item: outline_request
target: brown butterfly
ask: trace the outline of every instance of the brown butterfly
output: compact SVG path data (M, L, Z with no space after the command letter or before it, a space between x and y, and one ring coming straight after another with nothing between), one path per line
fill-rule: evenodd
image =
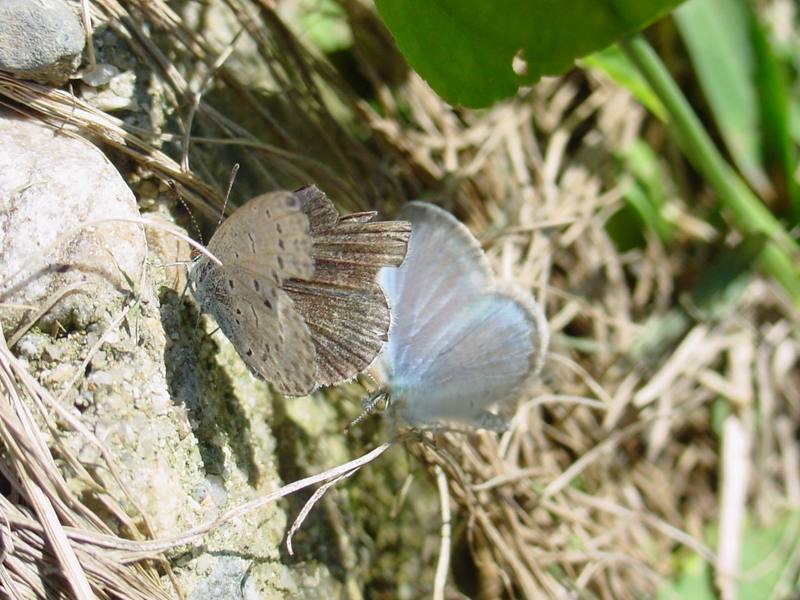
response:
M351 379L371 364L386 341L391 318L387 298L375 281L379 268L399 265L405 256L411 229L409 223L400 221L375 222L375 212L357 213L341 217L326 195L313 185L292 192L280 191L257 196L240 208L219 227L207 247L223 263L220 267L202 255L192 267L190 278L194 294L202 308L209 311L255 376L271 382L284 395L306 395L320 386L332 385Z

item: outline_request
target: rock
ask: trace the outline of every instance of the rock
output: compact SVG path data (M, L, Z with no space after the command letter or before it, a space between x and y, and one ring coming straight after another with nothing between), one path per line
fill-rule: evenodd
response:
M0 69L12 72L21 77L59 86L66 82L79 64L85 41L84 31L78 17L63 0L0 0Z
M229 343L210 336L180 293L172 289L177 272L162 267L179 256L188 257L188 249L162 233L149 235L148 269L142 277L145 237L138 225L112 223L82 232L34 268L24 263L29 256L40 255L60 235L88 221L114 216L139 217L134 197L116 171L93 145L30 121L0 114L0 303L39 305L63 286L78 282L91 291L75 294L56 304L53 313L24 335L13 349L23 355L31 373L65 403L114 457L120 477L138 506L128 500L104 468L95 471L120 505L135 521L142 510L158 537L181 533L282 484L271 425L274 419L268 386L252 377ZM187 599L316 597L319 590L338 596L342 588L324 564L298 568L281 564L280 548L288 520L281 506L274 502L210 532L202 541L174 551L174 572ZM97 447L58 418L60 444L87 465L102 465L103 459ZM91 505L93 492L71 469L64 469L67 485ZM3 327L20 320L19 312L0 305ZM107 334L110 325L126 304L133 306L124 322ZM69 325L64 330L40 325L53 320ZM82 363L99 340L105 343L91 355L88 368ZM167 220L165 213L154 210L149 219ZM25 264L26 275L12 277Z
M13 331L40 307L70 286L80 286L58 302L42 322L74 323L79 329L103 320L104 306L119 301L121 291L132 293L141 276L146 249L144 234L140 225L123 222L106 222L90 227L86 223L109 218L140 218L134 196L115 168L96 147L86 141L54 130L36 121L0 112L0 303L34 307L28 311L17 308L0 310L0 324L6 332Z
M107 84L114 78L120 74L119 68L113 65L100 63L86 68L79 74L82 81L87 85L91 87L96 87Z
M127 110L132 111L140 108L135 97L136 91L136 76L131 70L111 76L101 87L84 83L81 88L81 95L84 100L97 108L106 112L111 112L119 110Z
M146 233L147 244L153 253L163 258L164 264L164 278L162 284L179 293L183 293L187 282L187 273L188 267L191 263L191 250L189 245L163 229L147 228ZM162 222L170 225L174 224L169 208L165 202L155 199L148 202L144 201L142 197L144 186L140 186L139 191L140 205L149 204L150 206L147 215L150 220ZM157 196L159 191L146 190L144 194L149 192Z

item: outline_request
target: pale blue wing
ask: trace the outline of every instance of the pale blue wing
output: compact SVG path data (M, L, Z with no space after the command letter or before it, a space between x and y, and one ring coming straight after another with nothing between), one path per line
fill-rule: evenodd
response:
M399 268L384 268L379 273L378 281L386 293L392 312L392 324L387 345L383 354L384 360L400 371L410 371L426 361L435 351L428 345L434 342L425 334L429 323L437 330L451 325L449 315L460 299L473 296L487 289L492 283L491 269L479 244L465 226L449 213L433 205L422 202L411 202L404 206L397 218L412 222L412 231L405 260Z
M487 406L513 399L538 367L547 338L544 318L531 297L521 294L519 298L494 291L490 270L480 247L469 231L448 213L425 203L413 203L401 215L412 222L412 235L406 260L399 269L383 269L380 278L393 310L393 322L386 351L382 355L380 365L392 395L394 410L405 420L414 424L430 424L442 421L455 421L480 425L481 414Z
M473 424L479 421L481 414L487 407L515 399L539 362L542 336L540 316L513 298L498 294L491 294L454 311L447 324L440 327L434 325L418 335L430 339L429 347L435 351L412 371L396 370L392 384L399 415L407 421L416 424L434 423L440 421L457 421Z

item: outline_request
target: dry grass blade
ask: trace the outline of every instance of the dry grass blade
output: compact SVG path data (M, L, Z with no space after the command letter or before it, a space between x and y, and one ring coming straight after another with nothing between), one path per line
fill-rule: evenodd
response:
M57 563L61 567L61 571L73 593L79 598L92 598L92 593L86 575L80 565L73 549L70 545L51 501L40 485L47 485L47 481L36 482L36 475L28 470L34 465L56 470L46 445L27 408L20 400L13 385L13 375L6 361L0 360L0 381L3 386L7 403L2 410L4 438L9 448L17 451L15 458L21 490L42 524L45 538L52 546ZM27 439L26 450L34 452L33 456L24 457L22 448L13 444L9 434L10 430ZM0 352L8 352L4 337L0 337Z
M3 496L3 510L9 531L4 536L4 547L8 550L4 565L10 570L4 580L14 583L7 591L14 589L23 597L30 595L44 596L46 588L61 598L68 586L74 597L93 598L112 590L131 598L167 598L160 585L154 586L154 579L141 565L123 566L109 556L104 558L92 552L87 553L84 546L75 542L68 532L76 527L90 531L108 532L106 528L99 529L84 506L72 495L51 455L47 440L28 406L43 408L40 395L48 393L24 377L16 358L11 355L4 340L0 340L0 381L4 403L0 413L0 435L7 450L6 454L0 461L0 472L24 502L13 505ZM59 452L73 464L80 463L61 448ZM34 573L45 566L44 577ZM13 551L6 546L11 541Z
M746 498L749 479L749 453L750 449L749 434L737 416L730 416L723 425L723 448L722 463L724 487L720 499L720 529L718 545L719 560L715 583L722 600L734 600L737 596L737 581L739 570L742 542L742 531L745 515Z
M784 509L800 507L800 335L798 311L770 284L752 273L744 283L721 282L708 312L683 301L715 275L706 271L711 252L730 253L732 245L707 218L707 193L673 156L674 150L630 95L592 72L575 70L564 78L549 78L488 110L476 112L449 107L403 64L371 7L359 0L337 2L356 29L335 67L288 24L294 3L252 0L170 3L165 0L95 0L89 3L94 26L97 54L119 50L137 78L136 107L120 119L90 105L76 81L75 94L0 75L0 103L66 134L99 142L141 192L155 179L177 182L187 200L216 222L221 198L213 183L226 181L232 164L242 163L232 203L272 189L291 189L313 182L332 196L344 212L382 210L390 216L405 199L430 198L459 217L482 241L496 274L544 300L552 334L553 355L504 436L444 434L407 448L431 473L430 485L409 468L363 469L356 483L338 488L344 533L358 550L344 570L353 597L410 590L409 594L441 593L444 533L434 513L436 488L445 476L452 520L449 589L473 586L474 596L632 598L651 597L681 569L682 547L706 560L726 597L742 578L735 565L744 522L759 524ZM192 542L247 512L312 485L326 485L386 451L388 446L318 476L332 449L360 454L372 430L368 421L343 440L336 417L294 427L297 415L274 414L277 463L287 459L290 483L251 502L222 510L190 531L153 534L135 501L128 498L113 455L80 414L25 362L22 348L38 333L35 327L0 350L0 480L9 491L0 496L0 589L10 597L65 597L72 588L104 598L167 598L161 553ZM385 327L386 310L377 316L366 309L381 292L364 284L380 266L398 261L404 231L357 214L341 219L321 209L316 251L320 281L309 287L292 280L294 302L308 315L330 382L352 375L337 364L340 348L328 343L353 321L372 327L367 340L354 333L348 353L366 363ZM646 230L632 245L623 246L613 228L628 212L629 177L620 177L619 151L642 139L652 145L670 182L660 210L675 232L669 244ZM344 386L308 401L341 408L340 422L348 422L361 390ZM797 586L800 550L794 545L777 588L788 597ZM362 303L351 303L344 317L319 308L339 301L336 291L349 286L363 290ZM303 564L332 563L324 542L303 549L299 535L294 548ZM60 438L65 429L86 441L100 465L86 464ZM709 527L717 525L732 545L711 549L702 542ZM359 239L386 242L368 261L359 252ZM67 480L79 482L87 496L75 496ZM139 300L129 296L124 326ZM70 371L64 382L81 384L81 373ZM158 191L139 195L146 201L162 202ZM748 464L748 477L734 466L740 459ZM72 366L91 365L83 353ZM103 351L90 341L80 351Z
M447 478L443 470L438 466L434 469L436 477L437 485L440 497L440 509L442 522L441 529L441 543L439 557L437 562L436 575L434 581L434 588L432 596L434 600L444 600L445 596L445 590L450 563L451 549L451 530L452 526L451 521L450 502Z
M170 537L143 541L126 540L117 537L92 533L73 529L67 530L71 539L84 542L102 548L124 551L126 560L133 561L152 557L162 552L195 542L203 536L224 524L258 509L259 508L311 486L320 483L325 485L351 475L363 466L374 461L402 438L383 443L362 456L317 474L293 482L244 504L234 507L210 522L201 524L186 531Z
M181 183L188 197L197 207L214 215L214 210L206 199L219 198L219 194L214 190L191 175L183 172L178 164L162 151L127 129L123 121L97 109L84 101L61 90L57 90L26 81L22 81L0 72L0 95L24 107L23 114L37 117L65 135L79 134L84 137L95 138L115 148L132 159L151 168L165 180L174 180ZM17 106L2 102L14 110Z
M286 541L285 543L287 551L290 555L294 555L294 551L292 541L295 534L300 528L314 506L318 503L331 487L348 478L355 474L358 469L354 469L326 482L316 490L305 504L287 532Z

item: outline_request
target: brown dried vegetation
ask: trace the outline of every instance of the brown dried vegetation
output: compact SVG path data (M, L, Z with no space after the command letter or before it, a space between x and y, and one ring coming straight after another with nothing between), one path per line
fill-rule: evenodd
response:
M223 63L227 51L161 0L94 0L94 18L127 44L139 70L160 87L164 103L181 133L167 134L158 123L136 126L94 108L72 93L0 76L0 102L115 151L141 179L175 180L195 211L212 217L219 209L228 166L239 159L252 175L237 183L239 195L313 182L348 210L382 210L388 217L403 199L432 197L467 223L483 242L499 277L527 287L545 304L552 332L551 355L543 371L543 382L522 399L511 430L503 435L446 433L407 443L405 448L447 484L455 533L465 541L477 573L471 592L484 597L638 597L653 594L664 579L675 575L672 556L681 546L699 554L715 568L722 587L744 513L766 521L786 506L800 507L800 459L797 441L800 418L800 316L776 285L756 275L739 278L709 303L698 306L697 290L714 274L709 249L736 243L703 221L703 191L676 185L667 207L677 234L668 248L647 234L643 246L620 253L606 229L607 220L622 206L625 180L613 152L645 133L659 141L663 136L626 92L587 72L547 80L486 112L453 111L405 67L373 13L354 0L341 0L357 30L354 55L373 103L358 95L333 67L296 37L269 0L228 0L220 3L269 78L269 91L257 91ZM153 537L144 514L132 515L123 485L111 492L48 432L55 418L103 448L72 411L45 389L4 344L0 345L0 472L3 476L0 587L13 597L37 597L70 587L80 597L163 598L174 594L162 577L170 568L160 552L189 539L179 536L162 544L125 542ZM91 509L64 484L62 468L83 476L95 499ZM713 523L720 529L718 546L708 546L704 528ZM109 473L114 473L114 457L102 452ZM450 577L448 590L470 587ZM236 104L246 121L225 112ZM416 580L419 594L435 584ZM110 514L117 525L116 533L104 521ZM674 150L658 141L666 155Z

